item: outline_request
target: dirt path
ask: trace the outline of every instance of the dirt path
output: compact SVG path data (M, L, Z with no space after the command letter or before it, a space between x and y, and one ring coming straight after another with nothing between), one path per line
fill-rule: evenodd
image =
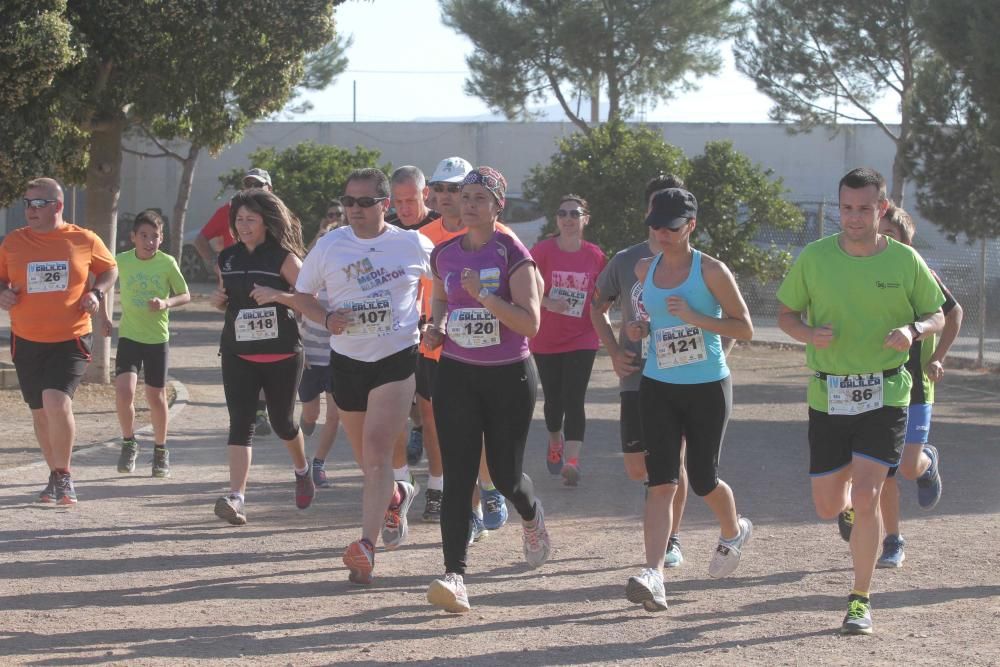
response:
M431 609L424 600L426 585L443 570L437 527L413 522L408 544L394 553L378 552L375 587L366 591L349 586L339 553L358 534L360 479L342 434L335 449L332 489L321 491L309 511L294 509L290 463L278 440L266 438L256 447L248 499L249 525L240 530L221 523L211 513L215 497L227 488L224 442L227 421L215 350L220 318L201 304L174 314L173 373L188 389L190 403L173 426L172 480L116 474L114 447L89 448L74 459L81 506L71 511L43 509L31 503L46 475L39 466L0 471L0 663L50 665L193 663L307 665L352 661L367 664L496 665L826 663L1000 664L1000 556L1000 487L997 482L999 378L957 371L945 378L932 437L943 453L944 499L933 514L917 510L912 483L904 485L905 568L877 573L873 600L877 634L866 639L837 637L850 580L848 553L833 524L816 521L808 495L802 353L758 348L740 349L734 356L736 409L723 454L721 474L735 489L740 511L754 520L756 530L739 570L727 580L709 580L705 569L718 532L703 501L692 497L682 535L686 563L667 574L668 612L651 616L623 599L623 585L641 561L640 486L625 479L619 454L616 386L606 357L600 356L588 396L590 418L581 487L567 490L544 471L544 429L538 404L526 466L545 505L556 552L546 567L531 572L521 560L519 526L509 525L472 548L468 581L473 612L457 618Z

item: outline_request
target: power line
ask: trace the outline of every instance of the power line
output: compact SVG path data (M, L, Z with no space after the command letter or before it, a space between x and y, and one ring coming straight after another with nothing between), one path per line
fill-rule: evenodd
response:
M437 71L425 70L371 70L347 69L344 74L405 74L428 75L437 75L441 74L450 75L464 75L469 73L464 70L458 71L445 71L441 70Z

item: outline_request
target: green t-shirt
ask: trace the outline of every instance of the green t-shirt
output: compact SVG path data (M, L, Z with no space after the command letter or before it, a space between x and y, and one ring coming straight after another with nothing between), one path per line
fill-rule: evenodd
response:
M888 247L874 256L855 257L844 252L839 245L839 234L809 244L804 248L779 288L777 295L780 302L792 310L805 313L808 326L832 325L835 337L827 349L819 349L807 344L806 352L807 364L812 370L838 375L863 374L897 368L906 362L910 351L897 351L883 346L889 332L941 307L944 297L923 259L909 247L887 238ZM883 405L903 407L908 405L912 380L907 371L884 379ZM825 381L815 377L810 380L807 396L811 408L827 412L827 390Z
M174 258L160 251L148 260L137 259L134 249L116 256L119 274L122 317L119 329L119 336L138 342L149 344L163 343L169 341L169 309L155 312L149 309L148 302L154 297L165 299L189 290Z

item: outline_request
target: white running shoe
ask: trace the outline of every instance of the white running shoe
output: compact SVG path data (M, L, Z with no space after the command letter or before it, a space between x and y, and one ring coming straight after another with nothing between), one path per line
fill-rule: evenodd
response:
M638 576L632 576L628 579L625 590L627 599L631 602L641 604L649 612L666 611L667 604L662 576L659 571L653 568L643 568Z
M720 537L719 543L709 563L709 576L713 578L723 578L735 571L740 562L742 550L750 539L753 527L751 521L744 517L739 517L738 522L740 533L733 541L724 540Z
M444 578L432 581L427 592L427 599L429 603L450 613L464 613L470 611L471 607L468 599L467 590L462 575L450 572L445 574Z
M402 498L397 507L390 506L386 511L384 522L381 532L384 549L391 550L398 548L405 540L408 534L407 513L416 496L416 490L414 485L404 481L396 481Z
M540 501L536 499L536 515L533 522L522 521L523 531L523 549L526 562L533 569L538 568L546 562L550 554L551 548L551 542L545 526L543 509ZM535 526L530 526L531 522Z

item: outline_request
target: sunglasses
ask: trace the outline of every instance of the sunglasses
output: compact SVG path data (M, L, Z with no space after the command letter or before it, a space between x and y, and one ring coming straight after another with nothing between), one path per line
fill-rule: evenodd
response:
M327 212L326 215L327 218L339 218L343 217L343 210L333 210Z
M658 231L662 229L666 229L672 232L678 232L682 230L686 227L688 223L686 222L678 227L672 228L665 224L659 225L654 224L649 226L654 230Z
M31 198L32 199L24 198L23 201L25 207L28 208L40 209L58 201L59 200L53 199Z
M574 219L578 219L587 214L580 209L569 210L559 209L557 212L557 217L561 218L570 217Z
M340 198L341 202L345 208L356 206L363 208L369 208L373 206L377 203L388 199L388 197L379 197L375 198L371 197L359 197L357 198L345 195Z
M457 193L461 191L461 184L447 184L439 183L432 186L433 191L437 193L442 193L447 192L452 194Z

